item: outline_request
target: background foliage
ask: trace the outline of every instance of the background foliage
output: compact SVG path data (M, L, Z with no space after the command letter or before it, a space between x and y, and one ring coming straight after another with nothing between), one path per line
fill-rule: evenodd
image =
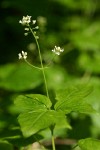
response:
M20 94L26 93L30 93L45 94L44 89L43 80L40 72L34 69L34 70L21 61L18 60L18 54L21 50L28 51L28 58L31 63L38 65L39 63L38 55L34 41L34 40L31 36L25 37L23 27L18 23L22 16L31 15L33 19L38 19L38 25L41 27L38 33L44 62L48 62L48 60L53 56L51 51L55 45L60 46L65 50L63 54L59 57L57 56L51 64L50 68L46 70L46 74L50 95L52 98L54 94L54 90L59 90L59 89L68 87L68 85L73 85L77 83L88 83L93 86L93 92L86 98L87 102L91 104L97 110L98 114L86 115L75 113L74 112L69 115L69 121L73 128L72 130L64 131L60 131L55 134L58 136L60 136L65 139L73 139L77 140L90 137L100 139L100 72L100 7L100 0L77 0L79 1L71 0L28 0L1 0L0 7L0 16L1 20L0 27L0 81L0 139L8 140L0 143L0 149L8 150L12 150L16 147L23 146L27 145L25 140L22 135L16 118L17 118L19 110L14 106L13 102L15 97ZM32 137L27 139L27 144L32 143L36 140ZM70 149L71 147L69 142L68 145L63 145L63 149ZM58 150L62 149L62 147L58 146L57 149ZM43 136L47 134L49 135L48 130ZM41 138L40 134L39 136L40 140ZM9 141L10 143L6 142Z

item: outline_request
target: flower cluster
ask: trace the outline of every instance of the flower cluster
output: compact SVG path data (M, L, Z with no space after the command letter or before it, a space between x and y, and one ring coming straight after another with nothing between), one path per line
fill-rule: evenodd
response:
M29 30L33 31L34 29L38 29L40 27L37 26L33 28L34 27L30 27L36 24L36 20L32 20L31 17L33 16L30 16L26 15L28 16L23 16L22 20L21 20L18 22L24 26L26 26L25 29L26 33L25 31L24 35L27 36L29 32Z
M22 51L22 52L18 54L20 60L21 59L26 59L27 57L27 52Z
M40 27L37 26L33 28L31 26L36 24L36 20L32 20L31 18L32 17L27 15L26 17L24 16L23 16L22 20L19 21L19 23L25 26L25 31L27 31L23 34L25 35L29 35L27 34L31 32L37 41L38 37L39 38L36 34L36 30L35 32L34 29L38 29ZM64 49L63 49L58 46L59 47L55 46L53 50L51 51L57 55L60 55L63 51L64 53ZM18 54L19 58L20 59L22 59L26 60L27 56L27 52L22 51L22 52Z
M53 52L57 55L60 55L61 52L64 52L64 49L61 49L58 45L58 48L56 45L52 51Z
M27 16L29 15L25 16L27 17L23 16L22 20L19 21L19 23L23 24L21 25L26 25L27 26L31 21L31 16Z

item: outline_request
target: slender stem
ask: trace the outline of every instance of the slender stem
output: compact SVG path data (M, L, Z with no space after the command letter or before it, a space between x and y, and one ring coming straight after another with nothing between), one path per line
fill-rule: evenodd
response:
M47 67L50 65L54 58L55 58L56 54L55 54L46 66Z
M36 69L41 70L41 68L35 66L30 63L25 59L24 59L27 64L31 66L31 67Z
M57 150L55 148L54 136L52 134L52 146L53 150Z
M54 127L49 128L51 129L52 142L52 146L53 150L56 150L55 146L54 133Z
M33 31L29 25L29 28L31 32L35 39L37 46L39 54L40 61L43 75L45 85L47 97L49 97L48 89L47 84L45 73L43 64L42 59L41 52L40 51L40 47L37 39Z

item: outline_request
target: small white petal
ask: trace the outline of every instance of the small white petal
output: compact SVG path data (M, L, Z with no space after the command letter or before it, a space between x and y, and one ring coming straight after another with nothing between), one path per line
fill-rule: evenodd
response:
M36 20L33 20L32 23L35 24L36 22Z
M29 35L27 34L29 33L24 33L25 36Z
M29 28L25 28L25 31L29 31Z
M64 51L64 49L62 49L58 46L59 47L55 46L53 50L52 50L55 54L60 55L60 53Z
M21 19L19 22L20 23L22 23Z
M20 60L21 59L26 59L27 57L27 52L22 51L22 52L18 54Z
M36 39L39 39L39 36L35 36Z
M36 26L35 29L39 29L39 26Z
M23 25L28 25L31 21L31 16L27 16L29 15L25 16L27 17L23 16L22 20L19 21L19 23L21 23Z
M20 60L21 58L22 60L22 56L21 53L18 54Z

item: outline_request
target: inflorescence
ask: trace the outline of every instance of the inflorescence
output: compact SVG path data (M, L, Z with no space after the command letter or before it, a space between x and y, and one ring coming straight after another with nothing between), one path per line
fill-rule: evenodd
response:
M53 52L57 55L60 55L61 52L64 52L64 49L61 49L58 45L58 48L56 45L52 51Z
M20 60L21 59L26 59L27 57L27 52L22 51L22 52L18 54Z
M30 28L34 33L35 35L36 33L36 32L32 30L36 30L40 28L38 26L32 27L32 26L36 24L36 20L32 20L31 17L33 16L27 16L29 15L25 16L27 17L23 16L22 20L19 21L19 23L23 25L24 27L25 25L25 31L24 35L27 36L30 32ZM39 37L37 39L40 37L36 36L37 37Z
M24 35L27 36L30 32L33 33L35 38L37 39L40 38L36 35L36 31L33 31L40 28L37 26L36 26L33 28L32 26L36 24L36 20L32 20L31 17L33 16L27 16L29 15L25 16L27 17L23 16L22 20L19 21L19 23L23 25L24 27L25 25L25 31ZM64 49L63 49L58 46L59 47L55 46L53 50L51 51L57 55L60 55L63 51L64 53ZM20 60L21 59L26 59L27 57L27 52L22 51L22 52L18 54Z

